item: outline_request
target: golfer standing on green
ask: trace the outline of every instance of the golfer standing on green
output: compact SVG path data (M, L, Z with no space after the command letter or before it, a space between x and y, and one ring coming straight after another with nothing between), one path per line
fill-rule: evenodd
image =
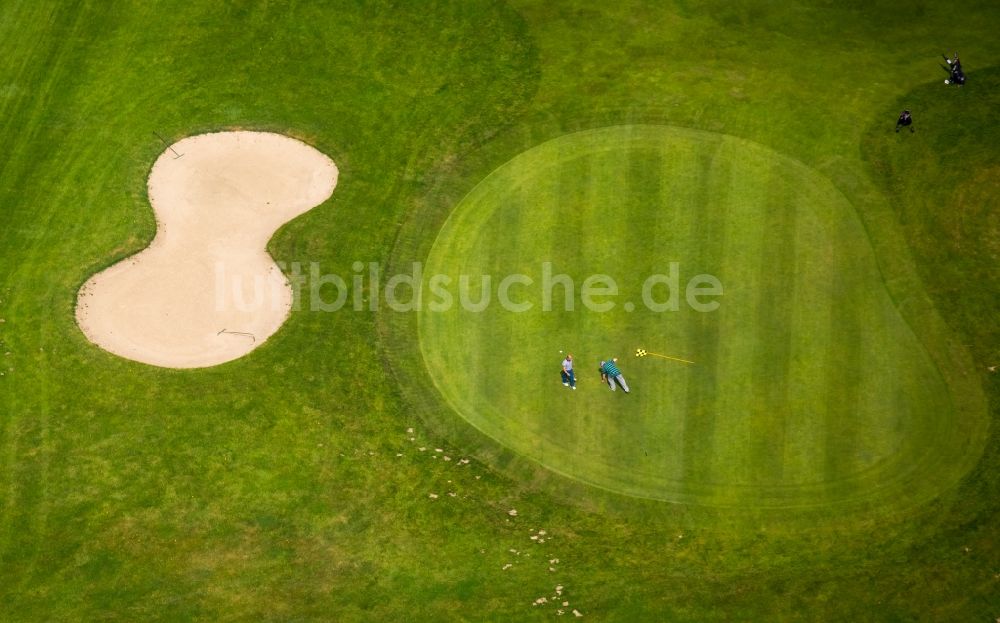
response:
M562 362L561 378L564 386L571 387L574 391L576 388L576 383L573 368L573 359L571 354L567 354L566 358Z
M616 382L621 386L625 393L629 393L629 388L620 370L616 364L618 358L610 358L612 359L600 362L600 370L603 378L608 382L609 386L612 391L616 391Z

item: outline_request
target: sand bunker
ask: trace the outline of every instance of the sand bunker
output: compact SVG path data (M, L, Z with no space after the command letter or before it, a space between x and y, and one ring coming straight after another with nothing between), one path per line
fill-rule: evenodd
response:
M93 276L80 290L76 311L77 322L88 338L99 346L122 357L154 365L177 368L205 367L236 359L259 346L283 324L292 306L292 289L265 247L280 225L327 200L336 186L339 171L329 157L301 142L279 134L240 131L207 134L186 138L169 147L155 162L148 181L148 192L157 220L157 234L149 247Z

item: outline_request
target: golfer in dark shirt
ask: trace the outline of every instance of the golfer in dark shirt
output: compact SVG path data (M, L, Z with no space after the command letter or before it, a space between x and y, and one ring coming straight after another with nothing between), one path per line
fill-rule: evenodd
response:
M909 127L911 132L915 132L912 126L912 118L911 114L909 110L904 110L900 115L897 121L895 129L896 132L899 132L900 127Z

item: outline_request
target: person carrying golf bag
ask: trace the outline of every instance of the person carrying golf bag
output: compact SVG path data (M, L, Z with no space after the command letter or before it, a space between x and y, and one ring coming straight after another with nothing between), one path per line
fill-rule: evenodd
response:
M942 66L945 70L949 72L949 78L944 81L946 85L952 85L963 86L966 80L964 72L962 68L961 62L957 53L955 53L953 58L949 59L946 55L942 55L948 66Z

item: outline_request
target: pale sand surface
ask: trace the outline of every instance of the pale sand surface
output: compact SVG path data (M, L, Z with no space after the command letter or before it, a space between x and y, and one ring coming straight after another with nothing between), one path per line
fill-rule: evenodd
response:
M241 131L192 136L176 143L156 160L148 180L148 192L157 220L156 236L148 248L91 277L79 291L76 312L77 322L87 337L102 348L126 358L162 367L191 368L211 366L238 358L259 346L281 326L291 312L292 288L265 248L267 243L279 226L330 198L339 174L334 162L317 150L301 142L279 134Z

